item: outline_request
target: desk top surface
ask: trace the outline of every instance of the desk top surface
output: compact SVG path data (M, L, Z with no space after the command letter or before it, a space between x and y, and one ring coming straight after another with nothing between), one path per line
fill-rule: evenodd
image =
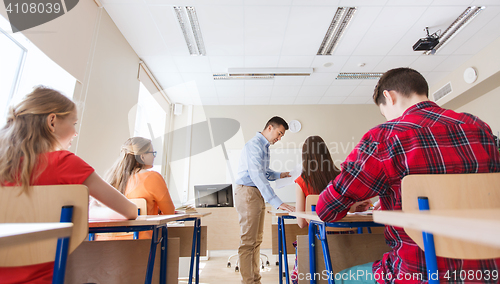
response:
M191 214L176 214L172 215L141 215L136 218L138 219L132 220L89 220L89 228L98 227L108 227L131 226L156 225L163 225L169 222L189 218Z
M73 225L72 223L60 223L4 223L0 224L0 246L5 246L25 243L36 240L65 237L70 236L72 231Z
M391 211L387 210L379 211L374 211L374 220L379 223L425 231L440 235L452 237L489 245L500 247L500 208L496 209L468 209L446 210L412 211Z
M335 222L373 222L373 215L369 214L349 214L340 220ZM300 218L302 218L319 222L325 222L320 219L316 213L317 212L308 211L306 212L290 212L289 215L294 216Z
M271 214L271 215L279 217L286 216L291 216L288 211L280 210L268 210L267 213Z

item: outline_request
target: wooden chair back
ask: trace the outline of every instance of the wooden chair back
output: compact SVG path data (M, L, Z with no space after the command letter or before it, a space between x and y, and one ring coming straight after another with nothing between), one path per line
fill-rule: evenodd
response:
M140 215L147 215L148 213L147 208L147 204L146 199L142 198L131 198L133 199L128 199L132 202L140 209Z
M318 201L319 197L319 195L308 195L306 198L306 205L305 210L306 212L310 212L312 207L316 205ZM358 228L343 228L327 227L326 229L327 231L342 232L352 231Z
M402 183L402 207L403 211L418 211L418 197L423 196L428 197L430 210L471 209L481 209L500 208L500 173L482 173L480 174L443 174L421 175L410 175L403 178ZM434 235L434 239L437 256L462 259L481 259L496 258L500 257L500 249L495 249L491 247L442 236ZM406 233L415 241L422 250L424 250L422 235L421 231L409 229L405 229Z
M30 188L28 193L23 192L21 187L0 187L0 223L28 223L51 222L60 222L61 208L66 205L73 205L73 230L70 238L69 253L73 252L87 236L88 232L88 202L89 198L87 186L82 185L53 185L49 186L34 186ZM32 242L25 245L0 248L0 267L23 266L47 262L54 261L56 253L57 238Z

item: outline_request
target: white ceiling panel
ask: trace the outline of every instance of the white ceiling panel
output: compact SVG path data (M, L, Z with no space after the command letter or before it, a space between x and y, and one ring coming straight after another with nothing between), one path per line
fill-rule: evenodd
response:
M305 77L303 84L305 86L329 86L334 81L336 76L334 74L330 73L314 73L309 76Z
M346 99L345 95L344 97L322 97L320 101L318 102L321 104L342 104L342 102Z
M274 80L274 86L299 86L298 88L299 90L303 83L305 78L306 77L290 77L284 76L282 77L275 77Z
M374 88L374 86L358 86L350 95L349 97L356 97L371 98L373 94Z
M315 56L280 56L279 60L278 67L284 67L282 68L289 67L301 67L305 68L310 67L313 61L314 57Z
M244 61L245 66L243 67L257 67L255 68L264 67L277 67L278 65L279 60L279 56L245 56L245 63Z
M300 90L299 91L298 96L305 96L312 97L316 96L320 97L324 95L329 86L302 86Z
M154 74L163 72L166 73L173 73L178 72L178 70L171 56L144 56L140 58L145 62L148 67Z
M244 66L244 56L208 56L210 64L211 69L213 73L226 73L228 72L228 68L240 68Z
M230 87L218 86L216 88L218 97L244 97L244 86L234 86Z
M291 10L283 45L282 54L285 55L307 55L311 56L316 54L335 13L337 7L324 6L320 7L294 6Z
M149 6L148 9L151 20L155 23L155 27L151 26L150 29L155 30L160 34L160 38L165 45L166 49L166 53L170 55L183 56L188 56L189 52L183 35L179 24L172 6ZM134 23L133 21L130 22Z
M387 56L375 66L374 71L380 72L384 72L391 69L395 68L404 67L409 67L414 61L418 59L419 55L415 55L413 56Z
M319 55L315 56L314 60L311 66L312 67L314 68L314 72L336 73L343 69L342 68L345 64L349 58L349 56L317 56ZM326 67L323 65L327 63L333 63L333 65Z
M274 86L272 90L272 96L275 97L284 97L282 96L289 97L293 97L297 96L299 90L297 87L293 86Z
M385 56L351 56L345 64L344 64L342 72L380 72L377 70L375 70L375 67L381 62L384 57ZM359 66L359 64L366 64L363 66Z
M270 97L269 96L267 97L246 97L244 98L245 102L245 105L268 105L270 101Z
M291 4L298 6L335 6L335 7L339 6L339 4L340 0L293 0L293 3Z
M125 5L117 4L107 5L106 10L128 42L129 42L132 47L140 56L155 55L165 55L167 51L166 47L146 6L138 4L129 4ZM136 21L130 20L132 19L136 19Z
M429 55L421 56L410 65L410 67L420 72L424 72L431 71L433 70L447 58L448 57L443 55L439 55L435 54L437 55Z
M373 22L368 31L355 50L354 50L353 55L386 55L399 40L413 25L421 16L427 8L419 6L415 6L410 8L406 7L385 7L374 22ZM384 31L385 36L381 39L379 31ZM397 25L393 24L397 21Z
M231 6L233 5L219 6L202 6L196 7L197 11L197 15L199 20L203 38L208 56L227 56L244 55L244 36L243 32L244 28L244 8L241 6Z
M185 83L192 82L194 83L198 86L210 86L214 87L215 85L214 86L213 74L211 73L181 73L181 75Z
M373 89L378 80L335 80L339 72L384 72L393 68L408 66L422 72L430 85L435 84L500 37L500 0L494 0L255 0L102 0L106 10L138 56L143 60L174 103L215 105L310 104L374 104L371 100ZM419 39L425 37L424 27L429 27L431 33L445 29L471 4L487 5L486 9L481 13L440 51L436 55L428 56L412 50L413 44ZM268 80L213 80L213 73L227 73L227 68L252 68L267 67L314 68L314 73L308 77L278 77ZM195 6L208 56L194 57L190 56L174 10L173 5ZM354 6L358 9L331 57L315 55L338 6ZM332 63L331 67L325 67L325 63Z
M173 58L173 59L180 73L189 72L204 72L209 73L211 72L210 63L207 57L201 56L177 56Z
M335 48L333 55L351 55L356 48L362 40L369 28L373 23L383 9L382 7L358 7L349 25L343 35L338 44ZM370 43L370 45L374 46L374 43ZM349 3L347 6L351 6ZM378 40L375 42L378 43Z
M244 89L245 98L250 97L270 97L272 92L273 86L245 86Z
M295 105L309 105L318 104L321 99L321 96L305 97L300 97L300 96L296 98L294 102Z
M330 86L324 95L326 97L346 97L350 95L356 88L356 86Z

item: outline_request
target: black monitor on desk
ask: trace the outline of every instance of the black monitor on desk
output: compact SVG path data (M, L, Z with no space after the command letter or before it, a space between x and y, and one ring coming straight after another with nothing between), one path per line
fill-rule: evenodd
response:
M233 199L232 184L217 184L213 185L198 185L194 186L195 196L195 205L197 208L204 207L233 207Z

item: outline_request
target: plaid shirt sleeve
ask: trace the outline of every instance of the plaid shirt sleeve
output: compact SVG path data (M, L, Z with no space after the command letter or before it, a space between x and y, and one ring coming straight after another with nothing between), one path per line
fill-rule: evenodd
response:
M387 179L378 152L379 143L374 140L371 132L367 132L362 139L341 165L342 170L338 177L328 185L326 189L321 193L315 210L322 221L331 222L336 221L344 217L352 204L356 202L368 199L378 195L383 195L386 189Z

